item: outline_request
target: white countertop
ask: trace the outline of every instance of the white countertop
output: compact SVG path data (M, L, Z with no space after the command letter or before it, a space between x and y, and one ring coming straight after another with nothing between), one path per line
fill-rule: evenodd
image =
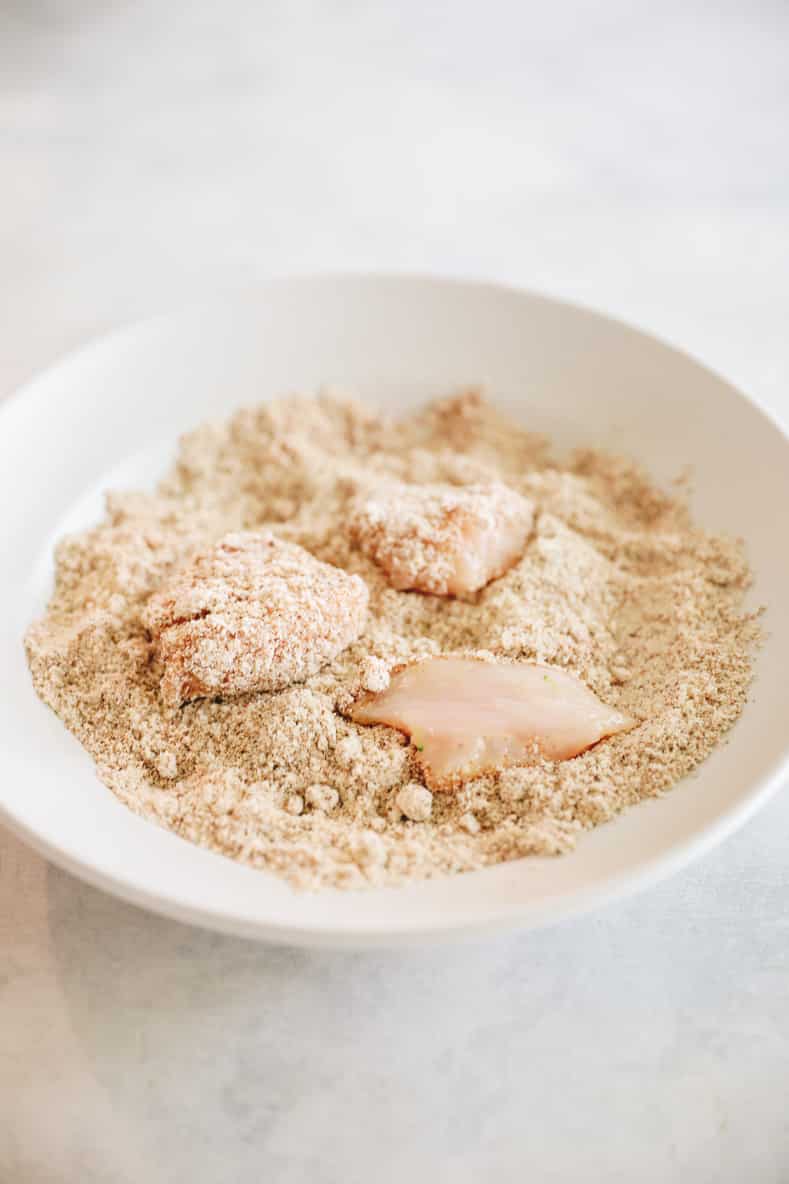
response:
M439 271L512 281L598 306L681 344L789 421L789 92L786 67L789 10L780 5L558 4L293 3L8 4L0 14L0 395L94 333L212 288L278 271L391 268ZM782 794L726 845L662 886L591 917L544 931L454 948L354 956L264 948L153 917L77 883L0 831L0 1181L4 1184L169 1184L458 1182L776 1182L789 1180L789 793Z

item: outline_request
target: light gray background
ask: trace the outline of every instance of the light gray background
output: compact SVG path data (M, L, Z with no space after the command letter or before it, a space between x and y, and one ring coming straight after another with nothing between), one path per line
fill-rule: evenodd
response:
M506 279L593 304L680 343L789 420L789 8L786 3L693 4L351 3L254 3L6 0L0 11L0 394L96 332L203 291L275 271L408 267ZM593 917L542 932L443 949L353 956L266 949L159 920L78 884L0 832L0 1181L4 1184L226 1184L262 1180L295 1184L422 1181L781 1182L789 1181L789 794L782 795L726 846L661 887Z

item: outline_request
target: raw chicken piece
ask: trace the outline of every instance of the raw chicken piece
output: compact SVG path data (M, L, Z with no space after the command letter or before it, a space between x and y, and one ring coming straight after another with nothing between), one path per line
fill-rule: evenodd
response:
M152 636L163 671L160 690L165 701L175 706L199 697L277 690L310 677L359 637L364 627L369 596L364 580L318 560L299 545L279 540L267 530L231 534L175 572L147 603L142 617Z
M398 590L416 590L437 595L464 596L475 592L506 572L522 555L533 527L534 504L500 482L483 485L458 486L440 485L394 485L358 506L350 521L351 536L360 548L384 570L391 585Z
M603 704L582 682L561 668L531 663L490 662L475 658L438 657L401 667L393 673L386 691L359 699L349 713L355 722L365 724L384 723L408 734L416 747L427 785L438 790L488 769L522 763L538 758L561 761L578 755L602 739L635 726L635 720Z

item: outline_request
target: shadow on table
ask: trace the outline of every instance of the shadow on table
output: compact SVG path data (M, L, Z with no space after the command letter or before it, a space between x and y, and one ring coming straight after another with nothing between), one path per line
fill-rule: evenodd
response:
M270 947L197 929L143 912L89 887L53 868L48 872L49 924L56 966L74 1029L98 1080L140 1135L172 1164L172 1178L194 1178L194 1163L203 1164L204 1179L228 1181L228 1155L232 1154L239 1180L253 1178L264 1166L282 1173L277 1180L393 1179L435 1152L437 1164L469 1152L477 1134L467 1120L469 1108L483 1115L494 1103L507 1075L465 1072L485 1045L506 1069L507 1008L489 1008L517 965L511 942L487 941L483 958L478 946L394 952L343 953ZM520 1028L536 1026L563 991L553 972L518 1005ZM353 1149L343 1134L351 1121L364 1129L363 1141ZM463 1107L450 1105L448 1094L463 1077Z
M789 1153L783 1089L763 1090L764 1080L786 1081L780 1032L785 1021L786 946L776 935L777 906L784 895L774 871L784 843L783 806L771 805L754 846L754 830L736 837L696 868L637 898L557 928L454 947L367 953L314 952L264 946L184 926L128 906L51 868L48 874L49 922L55 965L76 1036L115 1111L152 1154L158 1173L147 1184L275 1179L280 1184L446 1179L465 1184L488 1178L515 1184L531 1163L552 1163L556 1181L577 1178L577 1147L596 1148L603 1179L672 1179L678 1153L703 1176L709 1148L724 1140L734 1179L754 1173L748 1133L759 1123L775 1135L767 1167ZM599 1125L616 1114L615 1131L601 1145ZM648 1144L652 1155L646 1172L641 1149Z

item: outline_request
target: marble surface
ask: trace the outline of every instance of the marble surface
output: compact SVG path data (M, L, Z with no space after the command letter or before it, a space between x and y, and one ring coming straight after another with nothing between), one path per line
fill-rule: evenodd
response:
M784 3L670 4L364 3L115 3L0 2L0 394L94 333L202 292L274 272L371 268L432 270L513 281L599 306L683 345L789 421L789 152L788 9ZM5 1184L231 1184L262 1179L293 1184L514 1181L783 1182L789 1178L789 794L783 793L725 846L662 886L582 921L467 946L409 952L341 955L259 947L155 918L79 884L0 831L0 1180Z

